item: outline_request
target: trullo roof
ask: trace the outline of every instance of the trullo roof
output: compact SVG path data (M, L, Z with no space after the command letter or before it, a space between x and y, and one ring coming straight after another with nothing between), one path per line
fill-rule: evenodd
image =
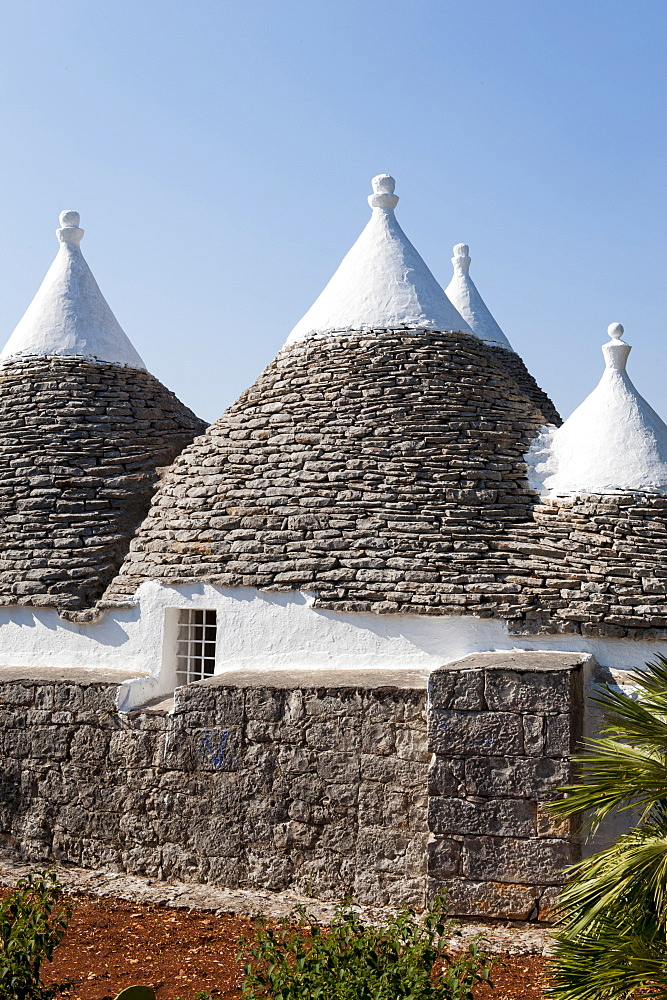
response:
M611 324L607 330L612 340L602 347L605 360L605 370L596 388L558 429L548 432L537 442L530 455L534 469L533 480L537 487L551 495L592 493L607 494L625 491L660 492L667 490L667 425L637 390L626 372L626 362L632 347L621 340L624 331L620 324Z
M446 291L446 295L467 323L474 334L486 343L497 345L512 350L510 343L483 300L469 274L470 263L469 248L466 244L461 243L454 246L452 261L454 272Z
M469 326L452 305L422 258L404 233L395 217L394 211L399 199L394 193L395 181L390 175L382 174L372 179L373 193L368 199L372 212L369 222L319 297L290 333L287 341L288 345L314 335L345 331L406 328L470 332Z
M61 227L56 231L60 244L58 252L34 298L0 354L0 361L11 357L26 356L58 357L79 356L145 370L144 363L115 318L81 252L80 243L85 231L79 227L80 215L72 210L60 214Z
M59 253L41 288L6 347L0 365L0 516L3 520L0 547L0 605L28 604L56 607L62 611L86 615L117 570L127 550L130 537L147 512L161 466L166 466L206 425L149 372L115 320L79 250L78 214L63 212Z

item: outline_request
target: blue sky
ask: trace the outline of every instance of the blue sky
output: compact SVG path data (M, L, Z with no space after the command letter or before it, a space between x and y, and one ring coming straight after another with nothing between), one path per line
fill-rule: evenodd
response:
M449 282L451 246L460 241L470 243L473 279L508 337L564 414L569 413L598 382L608 322L621 321L634 348L629 370L640 391L667 420L664 390L667 349L665 164L667 6L663 0L385 0L383 4L330 0L89 0L13 1L0 11L3 51L0 112L5 140L0 161L0 319L5 340L32 298L55 252L58 211L68 207L81 211L85 254L115 314L153 372L204 417L214 420L256 377L321 290L367 220L371 175L386 171L396 176L400 223L443 285Z

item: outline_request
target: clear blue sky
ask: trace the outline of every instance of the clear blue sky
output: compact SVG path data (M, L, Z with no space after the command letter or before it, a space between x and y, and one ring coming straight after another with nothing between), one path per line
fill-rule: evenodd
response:
M54 231L61 208L81 211L85 254L117 317L152 371L204 417L214 420L255 378L323 287L367 220L371 175L386 171L396 176L400 224L444 285L449 281L451 246L460 241L470 243L475 283L513 344L565 415L581 401L599 379L607 323L621 321L634 348L629 369L639 389L667 420L666 157L667 4L662 0L387 0L189 0L9 0L0 12L3 152L0 158L0 336L5 340L29 303L57 248Z

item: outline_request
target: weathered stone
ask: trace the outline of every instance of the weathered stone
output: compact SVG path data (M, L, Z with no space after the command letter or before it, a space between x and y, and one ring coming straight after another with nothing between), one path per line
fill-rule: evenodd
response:
M569 767L567 763L559 759L543 757L538 758L481 756L467 759L465 763L465 787L468 794L478 796L509 796L542 799L555 796L559 788L569 780Z
M149 372L72 357L17 358L6 359L0 374L0 477L6 509L3 521L3 560L9 571L0 570L0 603L56 607L66 612L89 607L97 600L118 569L135 530L147 512L158 478L157 468L168 465L205 425Z
M523 730L520 717L510 712L465 712L445 710L435 710L430 713L429 732L430 749L436 753L451 756L473 756L491 752L517 755L523 753Z
M464 799L441 796L434 796L429 799L429 828L436 834L460 835L477 834L507 837L534 837L536 832L536 804L525 799Z
M546 719L545 753L555 757L568 757L573 747L575 736L575 732L570 714L563 713Z
M485 687L485 697L490 711L513 711L534 713L567 712L570 706L570 676L568 671L545 672L533 671L522 673L504 670L488 670L486 674Z
M510 883L532 883L544 885L558 884L564 880L563 868L573 861L572 846L563 840L533 840L504 837L467 837L464 841L462 861L462 873L471 880L493 880Z
M432 672L429 678L429 700L432 707L436 709L473 710L478 711L484 709L484 673L479 670L447 670L446 668Z
M445 889L449 912L453 916L480 916L523 921L538 918L538 906L542 893L542 886L488 881L477 882L460 878L449 878L442 880L432 880L429 890L431 896Z

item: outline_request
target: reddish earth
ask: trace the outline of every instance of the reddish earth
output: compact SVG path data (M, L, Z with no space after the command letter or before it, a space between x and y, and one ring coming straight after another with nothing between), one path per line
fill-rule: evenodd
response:
M44 980L48 982L72 981L73 985L64 995L71 1000L110 1000L123 988L136 983L153 986L159 1000L193 1000L198 992L206 990L218 999L237 1000L240 991L241 971L236 959L239 938L252 933L253 922L249 919L205 914L113 899L76 898L73 918L64 942L57 951L53 964L44 968ZM542 993L540 982L546 967L545 959L535 956L500 956L492 977L496 989L480 988L475 996L482 1000L540 1000Z

